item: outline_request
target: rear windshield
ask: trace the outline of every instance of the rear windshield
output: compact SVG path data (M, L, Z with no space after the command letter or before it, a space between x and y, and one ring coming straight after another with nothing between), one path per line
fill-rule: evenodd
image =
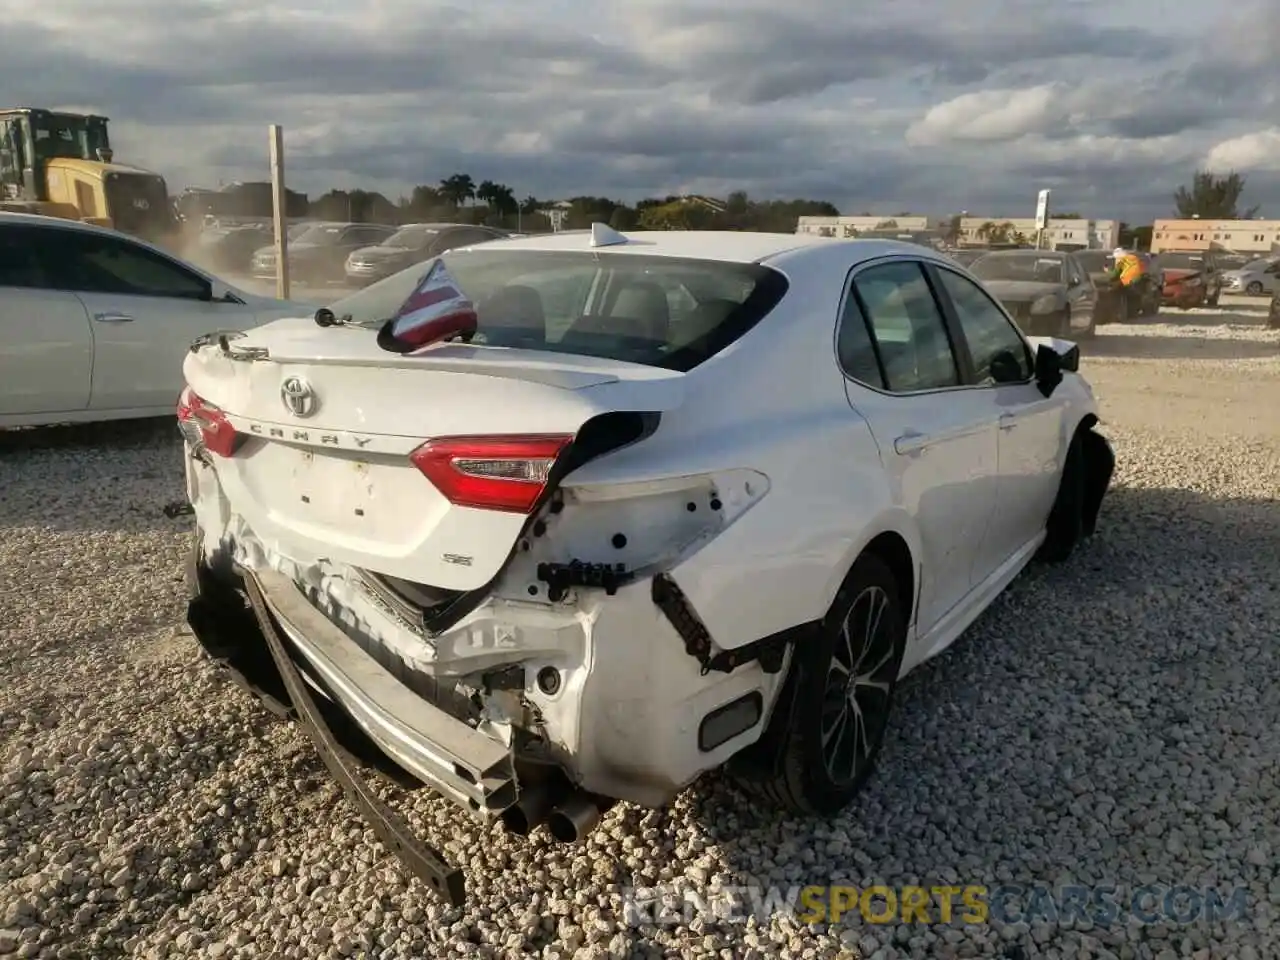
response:
M414 225L404 227L397 231L381 243L385 246L418 249L427 245L439 232L435 229L423 226Z
M341 225L322 225L320 226L312 226L297 237L297 242L321 245L333 245L338 243L345 228Z
M1040 256L1018 252L1009 254L992 253L979 258L970 265L970 271L979 279L995 281L1024 281L1048 283L1063 283L1063 260L1058 257Z
M1206 258L1202 255L1173 252L1160 253L1159 260L1159 265L1163 268L1194 270L1198 271L1206 269Z
M333 314L347 322L380 327L397 314L425 277L441 264L459 300L473 304L478 322L472 344L594 356L686 371L724 349L769 313L786 292L787 282L780 273L757 264L635 255L599 251L457 250L407 269L330 305Z

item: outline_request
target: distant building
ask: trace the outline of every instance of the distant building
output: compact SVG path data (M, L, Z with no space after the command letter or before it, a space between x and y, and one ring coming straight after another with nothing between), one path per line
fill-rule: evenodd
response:
M887 236L889 231L916 234L946 234L952 219L920 215L896 216L863 215L830 217L804 216L799 218L796 233L848 238L866 235ZM1045 243L1048 248L1112 249L1119 243L1119 222L1115 220L1097 220L1053 218L1046 228ZM1020 217L1009 218L968 216L960 218L958 243L975 245L994 240L1007 242L1021 237L1033 243L1036 233L1034 218Z
M945 221L935 217L911 215L907 216L862 215L856 216L802 216L798 218L797 233L843 238L852 238L869 231L883 231L894 230L912 233L939 229L945 225Z
M1098 220L1063 218L1050 218L1045 230L1044 247L1051 249L1115 249L1119 240L1119 222L1115 220ZM994 217L962 217L960 223L960 244L979 244L994 235L999 238L1012 238L1020 236L1028 242L1034 242L1036 235L1035 217L998 218Z
M1214 220L1193 218L1189 219L1158 219L1154 221L1151 248L1154 253L1171 250L1202 250L1214 248L1243 253L1269 254L1280 251L1280 220Z

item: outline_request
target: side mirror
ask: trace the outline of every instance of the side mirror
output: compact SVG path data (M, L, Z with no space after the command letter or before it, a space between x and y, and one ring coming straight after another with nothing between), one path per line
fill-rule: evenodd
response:
M1079 368L1079 348L1074 344L1062 352L1047 344L1041 344L1037 349L1035 357L1035 377L1038 388L1045 397L1049 397L1063 380L1063 372L1076 372Z

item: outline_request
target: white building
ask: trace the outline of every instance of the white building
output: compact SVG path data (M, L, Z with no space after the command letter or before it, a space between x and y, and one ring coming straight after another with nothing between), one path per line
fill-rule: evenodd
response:
M1158 219L1154 222L1151 248L1153 253L1170 250L1191 250L1215 247L1243 253L1272 254L1280 244L1280 220L1261 220Z
M906 232L940 229L945 223L937 218L917 215L899 216L868 215L864 216L802 216L798 218L797 234L813 234L841 238L851 238L869 230L900 230Z
M1114 249L1119 243L1119 222L1111 219L1099 220L1064 218L1050 218L1045 230L1044 246L1050 249L1079 246L1088 249ZM1036 236L1035 217L1000 218L986 217L962 217L960 223L960 243L978 244L993 238L1003 241L1020 239L1033 244Z
M916 215L896 217L872 215L827 217L817 216L801 216L796 229L798 234L814 234L839 238L851 238L869 230L946 231L952 219ZM1046 228L1045 245L1051 248L1063 245L1097 249L1113 249L1119 242L1119 222L1115 220L1096 220L1052 218ZM960 218L958 242L974 244L995 240L1009 242L1020 238L1033 243L1036 233L1034 216L1009 218L965 216Z

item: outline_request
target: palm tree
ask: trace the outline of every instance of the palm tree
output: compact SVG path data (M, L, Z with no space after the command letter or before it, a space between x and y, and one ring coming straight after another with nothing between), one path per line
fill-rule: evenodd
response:
M500 216L505 216L517 212L519 206L515 198L514 191L505 184L493 183L489 196L489 203Z
M497 188L497 184L490 180L484 180L475 188L474 195L477 200L483 202L492 209L495 206L494 201L494 192Z
M441 180L439 187L440 194L445 197L456 207L462 206L466 200L476 198L476 191L473 179L468 173L458 173Z

